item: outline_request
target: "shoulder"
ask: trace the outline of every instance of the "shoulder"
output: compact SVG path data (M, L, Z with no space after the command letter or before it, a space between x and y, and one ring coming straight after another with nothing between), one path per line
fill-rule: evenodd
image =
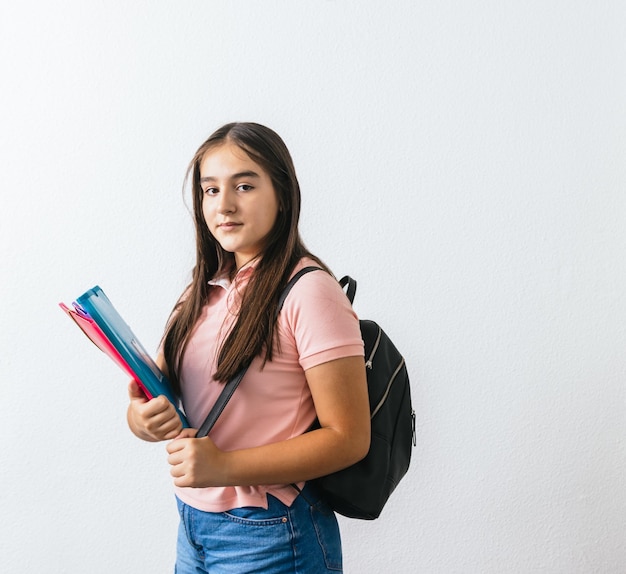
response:
M325 270L316 270L303 275L288 294L279 317L279 324L294 341L298 351L300 364L305 370L322 363L338 358L363 355L363 347L358 318L349 300L337 279ZM303 268L316 263L310 260L303 260L294 268L294 273Z
M291 277L307 267L315 267L319 268L301 276L288 294L283 307L287 315L300 312L305 309L310 313L316 313L325 314L329 312L334 313L341 309L352 312L351 305L344 291L335 277L325 270L320 268L317 262L308 258L302 258L295 267Z
M298 292L308 292L318 290L322 292L328 291L337 293L342 290L336 278L329 272L320 266L318 262L309 258L302 258L295 266L290 278L291 280L301 271L305 269L311 270L301 276L291 290Z

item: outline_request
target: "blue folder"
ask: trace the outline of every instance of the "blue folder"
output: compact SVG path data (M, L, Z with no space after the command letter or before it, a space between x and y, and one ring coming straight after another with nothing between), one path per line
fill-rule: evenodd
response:
M98 285L78 297L75 303L94 320L131 369L138 376L140 385L148 392L149 398L164 395L174 406L185 428L191 427L180 407L180 401L175 397L168 379L161 371L115 308L103 291Z

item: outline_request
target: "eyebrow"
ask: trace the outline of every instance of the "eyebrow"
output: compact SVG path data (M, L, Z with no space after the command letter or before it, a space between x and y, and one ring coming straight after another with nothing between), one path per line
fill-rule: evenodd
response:
M229 179L233 180L243 178L260 178L259 174L253 171L242 171L244 172L239 172L232 175ZM200 183L204 183L216 181L216 177L209 176L200 178Z

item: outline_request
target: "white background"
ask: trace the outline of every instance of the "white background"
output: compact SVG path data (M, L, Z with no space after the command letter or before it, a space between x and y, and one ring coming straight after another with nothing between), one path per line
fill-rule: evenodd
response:
M0 571L16 573L172 573L177 519L163 444L143 444L126 430L126 377L81 335L58 308L97 283L102 286L148 349L155 350L169 310L188 279L193 260L193 232L181 191L184 172L195 149L214 129L231 120L261 121L282 135L293 154L303 191L302 235L338 276L349 273L360 282L354 307L362 317L377 319L406 354L419 432L411 470L377 522L341 520L347 574L378 573L620 573L626 571L626 390L626 38L626 4L621 1L415 1L332 0L214 1L117 0L48 2L21 0L0 7L0 155L0 298L1 446L0 481Z

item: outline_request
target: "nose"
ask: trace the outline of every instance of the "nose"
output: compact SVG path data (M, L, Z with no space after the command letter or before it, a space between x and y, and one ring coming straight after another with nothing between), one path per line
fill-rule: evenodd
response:
M218 199L218 212L221 214L225 214L232 213L236 211L236 207L234 199L234 195L228 190L224 190L220 192Z

